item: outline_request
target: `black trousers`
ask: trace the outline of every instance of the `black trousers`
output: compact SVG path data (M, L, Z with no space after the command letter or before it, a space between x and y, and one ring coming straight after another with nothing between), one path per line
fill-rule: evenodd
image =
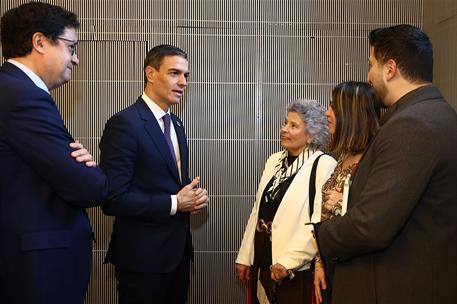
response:
M183 304L187 303L188 290L189 284L190 268L189 257L185 254L182 260L176 269L169 273L145 273L123 270L116 267L116 277L118 281L117 290L118 288L119 304Z
M282 281L281 284L277 284L271 279L270 270L258 270L258 268L253 267L251 270L250 284L251 292L251 303L256 304L260 303L257 297L257 281L258 271L260 271L260 275L259 279L264 289L270 303L277 304L312 304L313 280L311 269L295 272L295 278L291 280L287 278Z

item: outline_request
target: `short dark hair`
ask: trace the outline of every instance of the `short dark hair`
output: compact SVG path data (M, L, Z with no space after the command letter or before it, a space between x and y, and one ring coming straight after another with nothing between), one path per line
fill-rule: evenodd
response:
M369 33L369 43L374 49L374 55L377 61L384 63L391 59L395 61L403 76L411 82L415 83L432 82L433 78L433 52L432 45L427 35L420 28L405 24L375 29Z
M158 45L149 50L144 61L143 71L149 66L153 67L154 69L159 70L165 56L178 56L182 57L187 60L187 53L181 49L175 46L166 44L161 44L163 45ZM147 80L146 74L144 72L144 82L146 86Z
M367 83L350 81L341 83L334 87L332 91L332 99L330 105L335 115L335 131L330 140L328 149L336 154L347 153L355 154L363 152L379 128L379 102L377 101L375 92L372 86Z
M25 56L32 51L32 37L35 32L40 32L52 41L56 42L57 38L64 32L66 28L79 28L80 24L75 14L59 6L38 2L29 2L7 11L1 19L0 28L1 26L1 36L2 52L5 59Z

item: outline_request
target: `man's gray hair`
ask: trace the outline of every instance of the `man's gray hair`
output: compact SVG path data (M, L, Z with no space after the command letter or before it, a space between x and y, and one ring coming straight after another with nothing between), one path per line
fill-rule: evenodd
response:
M313 149L317 149L322 150L326 147L329 134L328 132L327 119L325 115L325 109L321 106L314 100L302 100L293 101L288 107L286 112L293 112L297 113L305 124L308 135L308 148Z

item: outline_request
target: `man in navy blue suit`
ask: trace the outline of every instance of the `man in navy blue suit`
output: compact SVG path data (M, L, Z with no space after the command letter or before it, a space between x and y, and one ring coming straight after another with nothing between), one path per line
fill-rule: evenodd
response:
M188 148L182 120L170 112L170 105L178 104L187 86L188 68L187 54L179 48L169 45L160 45L151 49L146 56L144 67L145 88L143 93L134 104L111 117L106 125L100 145L101 153L101 161L100 165L107 175L109 182L108 200L102 207L105 214L115 216L112 235L106 261L115 264L118 283L119 303L158 303L177 304L186 303L189 283L189 262L193 255L193 251L189 223L189 215L199 211L207 205L207 193L205 189L196 187L201 178L197 177L190 181L188 174Z
M32 2L10 10L1 18L1 42L3 55L7 60L0 69L0 303L17 304L39 303L48 304L83 304L89 279L92 249L92 230L85 209L96 205L104 199L107 191L106 177L96 166L87 150L70 135L49 92L70 80L72 68L78 63L76 52L77 39L75 30L79 25L76 15L60 7L42 3Z

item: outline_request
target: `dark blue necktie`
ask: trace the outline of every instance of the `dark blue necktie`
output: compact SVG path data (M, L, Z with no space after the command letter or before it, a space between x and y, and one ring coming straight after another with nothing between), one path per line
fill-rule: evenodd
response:
M164 136L172 156L175 164L177 164L173 144L171 139L170 130L170 122L171 118L169 114L165 114L162 118L162 119L164 123Z

